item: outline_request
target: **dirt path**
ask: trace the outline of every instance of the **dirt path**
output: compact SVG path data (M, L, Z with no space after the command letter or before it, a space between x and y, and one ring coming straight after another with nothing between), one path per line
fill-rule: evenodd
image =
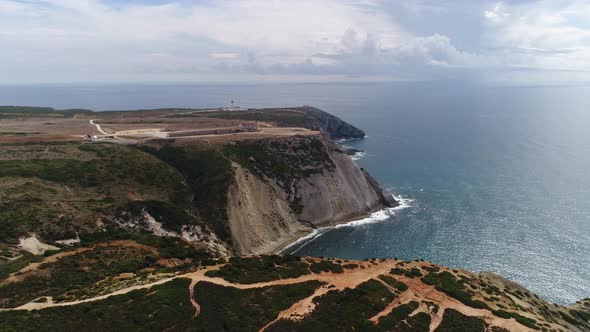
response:
M287 285L309 281L318 281L333 285L332 289L354 288L361 283L388 271L395 264L391 262L388 264L381 264L377 265L365 264L368 267L364 269L358 269L342 274L327 273L306 275L296 278L274 280L267 282L262 282L250 284L243 284L233 283L221 278L212 278L204 275L210 270L218 269L220 266L213 266L193 272L189 273L161 279L155 282L132 286L127 288L121 289L112 293L77 301L56 303L37 303L31 302L15 308L0 309L0 311L21 310L37 310L52 307L76 305L82 303L92 302L105 299L112 296L125 294L138 289L143 289L162 284L177 278L188 278L192 280L191 285L203 281L226 287L231 287L239 289L249 289L266 287L280 285ZM196 311L200 311L200 307L196 301L191 301Z
M105 132L102 128L100 124L95 123L96 119L92 119L94 120L89 120L89 123L94 126L95 126L98 131L104 135L109 135L109 133Z
M26 266L20 270L12 273L6 278L0 282L0 286L2 286L13 282L17 282L21 281L26 277L26 273L37 270L42 264L51 263L55 262L64 257L72 256L86 251L92 250L95 248L80 248L78 249L64 252L53 255L46 258L40 262L31 263Z
M13 282L17 282L21 281L29 275L26 273L38 270L41 265L50 263L54 263L63 258L94 250L97 247L93 246L94 247L84 247L73 250L61 252L47 257L40 262L30 263L18 271L12 273L6 278L0 282L0 286L2 286ZM155 254L158 254L157 249L128 240L116 240L99 244L98 245L99 247L112 246L110 245L119 246L134 247L139 249L148 250Z
M194 290L197 283L198 283L198 279L193 279L190 284L189 287L190 300L192 305L195 309L195 313L193 314L192 319L196 318L200 313L200 306L197 302L196 299L196 295Z
M399 281L403 282L408 286L408 290L404 291L397 297L382 311L370 319L372 322L377 323L381 317L388 315L392 310L400 305L415 301L421 305L414 313L415 314L421 311L431 314L432 319L430 327L430 331L435 331L442 321L445 310L449 308L458 311L467 316L484 317L487 322L491 325L505 328L511 331L534 331L519 324L513 319L505 319L494 316L488 309L478 309L467 306L455 299L437 290L433 286L425 284L418 278L409 278L401 276L395 276ZM432 312L421 302L426 301L437 304L440 307L437 313Z
M281 285L287 285L311 281L317 281L325 283L311 295L295 303L278 314L277 318L263 327L260 331L264 330L280 319L300 320L315 309L314 298L321 296L332 290L342 290L346 288L355 288L360 284L371 279L378 279L379 275L389 273L390 269L396 266L397 261L389 261L376 264L368 262L357 262L365 268L357 268L353 270L347 270L342 274L327 272L319 274L311 274L293 278L246 284L233 283L221 278L213 278L205 275L207 271L219 269L220 265L203 268L197 271L165 278L150 283L128 287L108 294L87 299L69 302L55 303L49 299L44 303L31 302L16 308L0 309L0 311L21 310L35 310L53 307L74 305L102 300L113 296L125 294L134 290L150 288L154 286L163 284L178 278L188 278L192 280L189 286L190 301L196 312L192 315L193 319L199 315L201 311L194 289L198 282L207 282L226 287L231 287L239 289L250 289ZM489 324L513 330L524 331L533 331L519 324L513 319L505 319L494 316L488 309L477 309L469 307L437 290L433 286L422 283L419 278L409 278L401 276L395 276L398 280L408 285L408 289L399 295L380 312L369 320L376 323L399 305L413 301L417 301L420 305L416 312L422 311L429 312L433 317L429 331L433 331L441 324L445 309L453 309L469 316L484 317ZM423 301L433 302L439 306L439 311L435 314L422 304ZM31 264L26 268L33 269L37 267ZM393 288L382 282L393 293ZM70 252L64 253L71 255L76 253ZM60 259L54 255L53 260Z
M177 276L173 276L175 277L166 278L147 284L137 285L122 289L109 294L98 296L97 297L69 302L49 303L40 303L30 302L19 307L6 309L0 309L0 311L25 310L29 311L43 309L52 307L56 307L69 306L106 299L112 296L127 294L128 293L135 290L149 288L158 285L166 283L177 278Z
M306 315L312 312L315 308L315 304L313 301L314 298L322 296L332 289L327 285L323 285L316 290L313 294L295 303L289 308L280 312L277 317L277 318L267 324L259 330L260 332L265 331L268 327L272 325L276 322L282 319L299 320L303 319Z

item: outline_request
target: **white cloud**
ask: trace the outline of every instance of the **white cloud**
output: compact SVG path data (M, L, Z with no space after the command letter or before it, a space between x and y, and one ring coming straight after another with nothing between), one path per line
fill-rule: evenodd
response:
M490 23L495 24L500 24L504 22L511 15L506 12L504 4L501 2L496 4L491 8L489 10L485 10L484 12L484 16Z
M215 52L210 54L210 57L214 59L230 60L234 59L238 59L240 56L239 54L235 53L215 53Z
M267 65L301 63L312 59L315 53L342 52L342 40L347 31L354 31L364 38L367 48L381 47L386 48L395 47L411 36L380 10L378 1L338 0L315 1L311 0L289 1L285 0L267 1L245 0L210 2L200 4L175 2L159 5L131 5L113 7L100 0L49 0L34 3L11 0L0 0L0 39L4 49L11 50L0 55L0 69L7 73L16 72L13 58L18 57L21 64L28 63L20 74L34 76L39 69L61 73L88 72L90 66L132 76L134 71L157 72L159 67L165 74L172 68L188 67L192 71L210 72L218 61L239 60L241 54L251 53ZM330 63L319 59L318 65ZM166 57L152 55L166 53Z
M477 67L485 65L479 55L460 51L453 45L447 36L436 34L431 36L416 38L407 44L395 51L409 60L420 61L427 65L446 67Z
M560 48L576 48L588 46L590 39L590 27L587 23L590 18L590 4L582 2L546 1L541 1L522 5L506 6L502 3L496 5L490 10L485 12L486 19L497 25L493 31L496 43L502 46L511 46L527 48L549 49Z
M587 23L590 19L590 4L585 1L543 1L510 5L500 3L485 11L484 15L491 24L487 36L491 47L498 50L501 54L507 67L531 69L542 71L590 71L590 27Z
M395 8L384 0L276 0L270 1L254 0L210 1L199 3L177 0L155 5L138 3L113 5L105 0L52 0L36 1L0 0L0 81L135 80L195 80L253 74L258 75L298 75L368 77L377 76L393 78L397 75L430 77L428 72L451 73L456 70L479 72L520 68L540 70L590 70L590 20L590 5L587 1L563 0L524 2L484 2L465 6L459 1L441 2L433 0L403 1ZM456 22L469 17L471 25L452 29L444 29L441 18L456 27ZM410 20L419 20L423 23L413 31L403 24L404 12ZM428 30L431 19L437 19L436 29ZM481 40L480 44L465 44L464 40ZM463 34L477 38L462 39ZM482 26L473 25L478 20Z

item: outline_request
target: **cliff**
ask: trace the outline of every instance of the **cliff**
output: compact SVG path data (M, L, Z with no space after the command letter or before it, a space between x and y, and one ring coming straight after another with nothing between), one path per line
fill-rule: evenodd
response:
M365 135L364 131L354 126L331 114L316 108L308 106L305 106L300 108L293 108L301 111L319 125L321 131L328 134L333 139L340 139L363 138Z
M222 126L239 123L235 121L255 120L271 126L268 133L263 132L246 133L239 137L232 135L213 135L220 140L210 142L210 138L196 139L140 140L135 145L55 143L48 149L44 143L5 146L0 161L0 184L7 194L0 201L0 239L15 254L26 246L18 247L17 243L37 243L29 252L42 253L38 248L62 248L64 243L83 242L102 231L131 232L150 232L157 235L182 238L215 255L240 254L260 254L274 252L316 228L364 217L377 210L397 204L390 193L384 192L377 182L358 166L332 142L330 137L361 137L362 131L329 114L310 107L251 110L238 112L190 110L146 110L134 112L108 112L91 115L107 126L127 126L131 123L168 123L172 126Z
M312 136L281 138L259 141L242 142L232 148L233 152L230 157L235 159L234 166L235 182L229 192L228 208L230 225L233 241L241 254L257 254L275 251L314 228L345 222L364 217L377 210L398 205L391 193L386 192L367 173L363 171L345 154L320 136Z
M484 331L590 331L590 298L569 306L549 303L519 285L491 273L476 273L443 267L428 262L373 259L359 261L278 255L244 256L271 253L319 227L364 217L373 211L397 205L396 199L334 144L330 138L355 138L365 133L324 112L306 107L290 109L252 110L237 112L169 109L137 112L106 112L104 124L114 128L143 127L154 123L171 128L238 125L243 120L261 121L269 131L235 135L163 140L114 140L117 144L54 141L64 134L59 129L23 142L20 137L37 133L13 133L8 144L0 144L0 331L106 331L113 330L188 331ZM62 115L70 123L89 126L87 118L75 110L51 118L58 123ZM27 116L27 121L39 123L38 132L46 130L46 118ZM17 112L53 113L52 109L17 108Z

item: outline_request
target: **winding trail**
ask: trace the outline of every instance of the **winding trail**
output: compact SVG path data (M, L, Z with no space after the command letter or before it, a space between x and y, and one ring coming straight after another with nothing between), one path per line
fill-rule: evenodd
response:
M53 255L46 258L40 262L31 263L26 266L20 270L12 273L10 275L0 282L0 286L2 286L14 282L18 282L22 280L27 277L26 273L37 270L42 264L51 263L55 262L64 257L72 256L83 252L93 250L93 247L88 247L86 248L81 248L74 250L62 252Z
M309 274L295 278L283 279L247 284L233 283L221 278L214 278L204 275L209 271L219 269L221 265L206 267L193 272L163 278L153 282L129 287L107 294L92 298L69 302L54 303L51 299L44 303L31 302L15 308L0 309L0 311L27 310L37 310L47 308L69 306L102 300L113 296L125 294L134 290L150 288L154 286L163 284L178 278L187 278L192 280L189 286L190 301L195 310L192 319L196 318L201 312L201 308L197 301L195 286L200 282L207 282L221 286L242 289L250 289L281 285L288 285L310 281L318 281L324 284L317 288L313 294L296 302L278 314L276 318L264 326L259 331L263 331L280 319L301 320L315 309L314 299L333 290L342 290L346 288L355 288L360 284L371 279L380 280L393 294L395 290L377 277L382 274L388 274L392 267L396 267L398 262L392 260L376 264L369 262L357 262L360 266L353 270L347 270L343 273L324 272L320 274ZM409 288L394 298L382 311L369 319L376 323L382 317L386 316L395 308L401 304L416 301L422 305L413 314L424 312L430 313L433 318L430 327L430 331L434 331L441 323L444 312L447 308L456 310L468 316L484 317L489 324L517 331L533 331L517 323L514 319L505 319L495 316L488 309L477 309L469 307L439 291L432 286L422 283L419 278L409 278L402 276L394 276L400 281L405 283ZM422 301L429 301L438 305L439 309L437 313L432 312Z
M197 302L196 299L195 290L194 292L195 287L198 282L198 280L194 278L189 286L190 300L192 305L195 309L195 313L193 314L192 319L196 318L200 313L200 306Z
M105 132L102 128L100 124L95 123L94 121L98 120L96 119L91 119L93 120L89 120L89 123L94 126L95 126L97 130L101 133L105 135L109 135L109 133Z

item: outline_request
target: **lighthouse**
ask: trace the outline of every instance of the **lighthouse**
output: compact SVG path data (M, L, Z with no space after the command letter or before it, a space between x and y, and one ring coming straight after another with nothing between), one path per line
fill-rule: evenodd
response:
M225 108L224 109L224 110L229 111L239 111L240 109L241 108L234 105L234 100L231 100L230 102L230 106L229 106Z

